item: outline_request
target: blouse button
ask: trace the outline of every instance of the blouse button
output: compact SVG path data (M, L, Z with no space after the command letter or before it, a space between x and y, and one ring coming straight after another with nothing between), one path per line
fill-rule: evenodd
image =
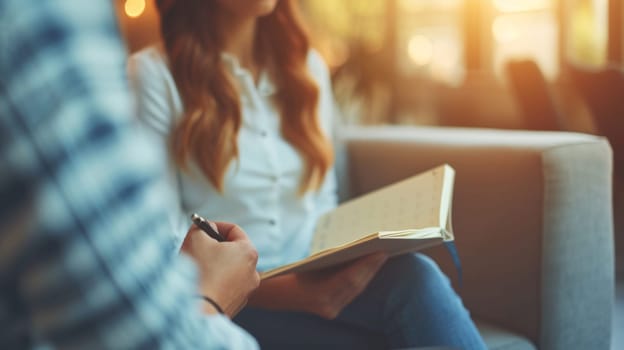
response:
M265 131L261 131L260 134L261 137L267 137L268 133Z
M275 226L277 222L276 221L275 219L271 219L270 218L269 223L271 226Z

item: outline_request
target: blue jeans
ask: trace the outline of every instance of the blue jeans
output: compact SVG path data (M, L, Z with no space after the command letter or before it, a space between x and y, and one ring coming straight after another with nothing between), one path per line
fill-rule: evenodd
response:
M328 320L305 313L271 311L247 307L233 320L257 338L262 349L286 349L290 348L305 349L395 349L411 347L444 346L459 349L487 349L463 304L452 288L448 279L431 259L421 254L407 254L389 260L381 269L363 293L344 309L335 320Z

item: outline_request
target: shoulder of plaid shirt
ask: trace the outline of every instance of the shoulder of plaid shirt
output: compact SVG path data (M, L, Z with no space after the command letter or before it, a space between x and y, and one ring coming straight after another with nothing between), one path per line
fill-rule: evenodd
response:
M149 141L137 134L133 120L133 106L125 75L126 52L119 36L111 0L0 0L0 349L49 347L90 349L165 348L185 349L214 348L255 349L257 345L254 339L223 316L202 315L196 296L196 272L191 261L174 253L165 213L167 190L158 179L163 166L151 153Z

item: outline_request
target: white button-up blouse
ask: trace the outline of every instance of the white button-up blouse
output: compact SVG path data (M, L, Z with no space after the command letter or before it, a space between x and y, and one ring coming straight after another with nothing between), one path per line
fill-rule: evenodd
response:
M160 47L151 47L134 54L129 61L129 75L137 93L140 119L154 137L163 158L168 160L167 180L177 195L178 203L171 204L171 220L175 243L179 248L190 225L190 214L195 212L211 220L234 222L243 228L250 237L259 252L258 269L261 271L297 260L307 255L316 220L323 213L335 207L337 202L335 173L332 167L319 191L309 191L304 196L297 195L303 168L303 161L299 154L282 136L280 130L280 116L272 100L276 88L266 71L261 72L257 86L248 70L240 66L236 58L227 54L221 55L224 65L236 80L240 91L243 123L238 136L239 157L230 164L225 175L223 193L219 192L203 175L195 165L185 172L177 168L167 149L169 135L176 121L183 113L182 102L167 63L166 56ZM334 110L333 99L328 70L319 54L311 50L307 59L308 70L320 88L318 115L324 131L330 137Z

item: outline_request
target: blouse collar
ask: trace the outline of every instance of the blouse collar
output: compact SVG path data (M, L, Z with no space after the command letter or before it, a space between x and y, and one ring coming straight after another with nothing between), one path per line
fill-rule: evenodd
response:
M225 65L236 78L250 79L251 82L253 82L253 78L250 72L240 64L240 62L238 58L232 54L225 52L221 53L221 58ZM268 96L272 95L277 91L276 87L266 69L263 69L260 71L258 83L256 89L264 96Z

